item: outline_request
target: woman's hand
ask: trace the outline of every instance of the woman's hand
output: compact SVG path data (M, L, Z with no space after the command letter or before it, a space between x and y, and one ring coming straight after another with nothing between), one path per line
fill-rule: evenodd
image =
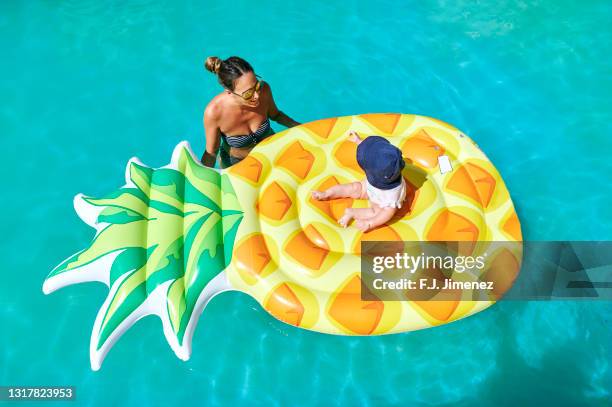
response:
M209 152L205 150L200 161L204 166L209 167L214 167L214 166L216 162L217 156L209 153Z

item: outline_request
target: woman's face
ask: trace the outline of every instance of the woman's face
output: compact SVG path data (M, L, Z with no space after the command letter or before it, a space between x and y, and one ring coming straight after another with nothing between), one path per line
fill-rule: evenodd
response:
M239 104L251 107L257 107L259 103L260 90L255 90L259 81L256 77L253 72L249 72L240 76L235 82L234 92L234 96ZM244 94L249 91L252 91L252 96L247 100L240 96Z

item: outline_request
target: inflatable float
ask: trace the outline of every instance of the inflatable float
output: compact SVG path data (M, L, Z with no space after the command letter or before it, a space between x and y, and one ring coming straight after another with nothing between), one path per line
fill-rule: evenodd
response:
M447 323L481 311L495 302L491 299L484 301L466 300L460 296L443 301L364 301L360 295L360 249L362 241L418 241L521 242L520 224L508 192L497 170L473 141L452 126L432 118L402 114L364 114L315 121L280 132L257 145L246 159L231 168L220 170L203 167L185 141L175 148L170 164L159 169L150 168L133 159L128 162L124 186L100 199L77 195L73 204L82 220L97 230L91 246L65 260L50 273L42 286L45 293L76 283L99 281L109 286L109 293L99 311L92 332L90 350L92 369L97 370L115 341L140 318L155 314L161 319L165 336L177 356L185 361L190 357L192 336L202 310L214 295L231 289L253 296L271 315L291 325L325 333L349 335L377 335L421 329ZM345 199L318 201L311 199L311 191L365 177L356 161L356 145L345 138L350 129L363 136L375 134L386 137L402 151L407 164L403 174L409 188L405 205L388 224L364 234L354 227L342 228L336 223L346 207L367 206L367 201ZM489 262L505 265L495 271L504 291L508 289L520 270L521 250L501 249L489 254Z

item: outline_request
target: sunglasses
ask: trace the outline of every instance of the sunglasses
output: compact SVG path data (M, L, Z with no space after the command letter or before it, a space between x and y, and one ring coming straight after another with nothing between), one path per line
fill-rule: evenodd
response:
M258 80L255 85L251 88L250 88L239 94L232 91L229 91L232 93L238 96L247 101L251 100L256 92L259 92L261 88L263 83L262 79L259 75L255 75Z

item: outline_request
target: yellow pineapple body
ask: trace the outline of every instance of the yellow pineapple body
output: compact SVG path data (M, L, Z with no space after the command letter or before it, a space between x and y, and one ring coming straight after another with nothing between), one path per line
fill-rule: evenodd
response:
M228 280L234 288L252 295L267 311L280 320L299 327L332 334L373 335L414 330L438 325L471 315L491 305L494 301L467 301L459 298L443 301L362 301L360 293L360 245L362 241L518 241L522 240L520 225L507 189L499 173L474 142L454 127L440 121L422 116L398 114L363 114L322 120L301 125L279 133L259 144L245 160L225 171L240 201L244 216L237 232L231 262L226 271ZM324 189L335 184L361 180L365 176L356 161L356 145L346 140L349 129L363 136L380 135L402 150L407 165L403 172L408 188L407 199L393 220L365 234L353 227L343 228L336 223L347 207L366 207L369 203L363 200L341 199L330 201L314 201L310 191ZM490 261L504 261L508 289L519 271L521 259L520 250L499 250ZM443 174L440 170L438 156L448 156L453 169Z

